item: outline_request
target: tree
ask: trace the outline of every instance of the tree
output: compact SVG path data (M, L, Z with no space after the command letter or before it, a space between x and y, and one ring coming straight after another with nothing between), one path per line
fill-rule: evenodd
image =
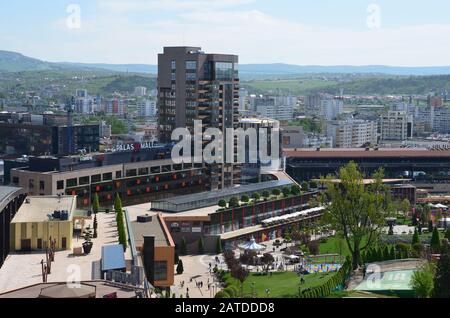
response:
M251 200L250 199L247 195L242 195L241 200L242 202L247 203Z
M228 207L227 206L227 202L225 200L221 199L218 203L219 207L224 208Z
M374 244L385 225L385 219L392 214L392 206L388 188L382 182L383 170L380 170L373 175L374 183L366 187L363 182L363 176L356 163L350 162L348 165L340 169L339 175L342 183L338 184L325 180L328 184L328 188L326 192L326 196L329 200L324 217L324 221L332 226L346 241L347 245L352 257L352 263L353 269L357 269L360 263L361 251Z
M318 255L320 250L320 242L317 240L313 241L311 241L307 243L307 246L309 250L310 254L314 255Z
M291 191L289 187L283 187L282 190L283 195L285 198L289 197L289 196L291 193Z
M259 193L256 192L252 194L252 199L253 197L254 201L259 201L261 197Z
M216 254L221 254L223 250L222 245L222 243L220 237L218 237L216 243Z
M182 255L186 255L187 253L187 243L185 238L183 236L181 240L180 254Z
M97 238L98 236L97 230L98 226L97 215L94 216L93 227L94 231L93 234L93 238Z
M198 253L201 254L199 255L204 254L204 242L202 236L198 241Z
M297 185L293 185L291 188L291 193L294 195L299 195L301 192L301 190L299 186Z
M305 181L301 183L301 188L303 191L307 191L309 190L309 186L308 182Z
M419 234L417 228L415 228L414 234L413 236L411 245L412 245L416 244L420 242Z
M404 214L405 217L410 210L411 210L411 205L409 200L405 198L402 202L401 204L401 208Z
M94 214L97 214L99 211L99 197L97 193L94 194L93 203L93 210Z
M239 199L237 197L234 197L230 198L229 202L229 206L232 207L239 207Z
M446 230L445 234L445 238L448 240L450 240L450 228Z
M412 274L410 285L413 290L414 290L416 297L421 298L428 298L432 297L434 288L434 278L436 269L433 263L427 263Z
M115 197L114 204L114 208L116 213L118 213L118 211L122 211L122 202L120 197L118 193L117 192Z
M245 281L249 274L249 273L246 269L239 265L232 268L231 269L231 276L236 279L240 282L241 296L242 298L243 292L243 285Z
M272 194L275 196L279 196L281 193L280 189L277 188L272 190Z
M437 228L436 226L433 230L430 245L431 249L433 253L438 253L440 252L441 244L440 236Z
M309 187L313 189L316 189L318 186L316 181L311 180L309 183Z
M184 270L184 268L182 260L180 259L177 265L176 271L178 275L179 275L183 274Z
M434 290L433 297L438 298L450 298L450 256L449 252L448 241L444 240L444 247L441 255L437 264L436 272L435 276L434 285Z
M262 192L262 196L264 199L268 199L270 196L270 192L266 190Z
M275 260L272 254L268 253L265 253L261 259L261 262L268 267L266 267L266 271L268 271L270 266L275 262Z

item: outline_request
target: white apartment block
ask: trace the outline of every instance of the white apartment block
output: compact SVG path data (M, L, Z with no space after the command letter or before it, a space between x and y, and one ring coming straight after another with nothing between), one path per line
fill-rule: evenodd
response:
M380 120L381 134L381 140L394 140L403 141L407 139L412 137L413 133L413 118L407 112L403 111L390 111L385 115L381 116Z
M140 97L146 96L147 92L147 88L146 87L138 86L140 87L136 87L134 91L134 95Z
M293 119L293 114L297 101L297 97L287 96L260 96L256 97L251 97L255 99L249 103L250 105L254 105L254 109L258 115L264 118L268 118L283 121L283 120L288 121Z
M377 132L378 128L378 124L372 121L356 120L349 120L347 121L332 121L327 124L327 136L332 139L333 147L340 148L358 148L368 144L374 145L378 143L378 136Z
M322 118L328 121L336 119L339 115L343 113L344 109L344 104L342 100L336 99L328 99L326 100L322 100L320 106L320 114Z
M138 101L137 104L138 116L143 117L153 117L157 115L157 110L156 101L147 99L143 99L145 100Z

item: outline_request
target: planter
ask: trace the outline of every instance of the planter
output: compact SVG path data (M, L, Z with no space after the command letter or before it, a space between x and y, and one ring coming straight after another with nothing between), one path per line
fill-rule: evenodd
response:
M92 242L84 242L82 245L84 254L89 254L91 251L93 244Z

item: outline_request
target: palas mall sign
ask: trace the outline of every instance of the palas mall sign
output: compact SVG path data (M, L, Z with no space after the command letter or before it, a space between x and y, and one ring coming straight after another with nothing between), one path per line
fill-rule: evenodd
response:
M154 148L154 144L151 142L144 142L142 143L122 144L117 145L113 150L115 152L138 152L141 150L149 149Z

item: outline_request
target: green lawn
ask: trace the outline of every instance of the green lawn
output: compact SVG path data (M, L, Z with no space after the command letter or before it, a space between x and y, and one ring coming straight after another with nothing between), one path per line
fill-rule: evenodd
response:
M290 272L284 272L280 273L275 273L271 276L265 275L260 275L256 273L251 273L244 283L244 297L251 297L253 289L251 284L255 282L255 290L257 298L265 298L266 296L265 292L266 288L270 289L270 297L275 298L282 298L297 297L300 285L300 278L296 273ZM304 289L321 285L329 275L333 275L333 273L322 273L318 274L313 274L304 276L305 284L301 286ZM240 289L240 283L236 280L228 273L226 273L224 279L227 284L234 285Z

